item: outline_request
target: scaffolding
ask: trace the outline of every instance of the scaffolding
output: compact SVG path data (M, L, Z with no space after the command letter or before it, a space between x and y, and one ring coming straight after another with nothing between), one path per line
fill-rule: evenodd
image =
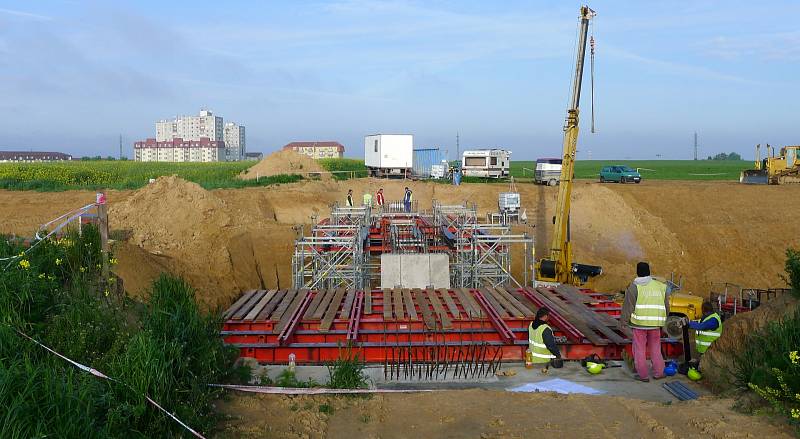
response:
M380 279L380 255L384 253L445 253L449 254L450 280L452 286L468 288L528 285L534 240L527 233L513 234L510 225L478 223L476 205L445 205L434 201L432 211L425 213L419 211L415 202L408 211L401 202L388 203L374 211L368 206L348 207L332 206L330 217L313 225L309 236L303 236L302 227L296 241L292 264L294 288L322 289L333 288L372 289ZM520 245L524 247L523 279L521 283L511 275L511 248Z

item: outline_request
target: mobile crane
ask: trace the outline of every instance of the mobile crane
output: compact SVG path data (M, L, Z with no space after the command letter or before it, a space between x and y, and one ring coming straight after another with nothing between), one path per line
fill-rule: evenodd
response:
M589 23L597 13L587 6L582 6L580 10L580 26L578 36L577 55L573 80L571 102L568 108L564 130L562 168L556 210L556 214L553 219L554 230L549 258L543 258L536 263L535 269L537 282L546 284L563 283L577 285L584 283L591 277L602 274L602 267L575 263L573 257L570 239L570 201L574 176L574 164L577 148L577 143L579 128L579 105Z

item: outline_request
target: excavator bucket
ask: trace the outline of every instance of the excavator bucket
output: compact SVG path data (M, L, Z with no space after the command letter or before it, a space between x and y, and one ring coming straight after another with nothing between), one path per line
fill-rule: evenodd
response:
M751 169L742 171L740 175L740 183L747 184L763 184L765 185L769 183L769 176L766 170Z

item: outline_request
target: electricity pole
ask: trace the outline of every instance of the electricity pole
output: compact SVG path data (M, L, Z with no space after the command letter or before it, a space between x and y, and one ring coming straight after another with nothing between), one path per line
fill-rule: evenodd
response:
M698 147L697 136L697 132L695 132L694 135L694 160L697 161L698 159Z

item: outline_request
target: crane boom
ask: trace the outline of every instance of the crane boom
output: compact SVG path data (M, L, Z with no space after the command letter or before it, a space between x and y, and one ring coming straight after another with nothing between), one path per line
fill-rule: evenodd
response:
M580 27L578 37L577 54L573 79L571 101L567 112L564 132L562 166L558 196L555 214L553 221L554 229L549 258L540 260L536 267L537 281L578 284L590 277L601 273L600 267L574 264L570 238L570 202L574 176L574 167L579 129L579 109L581 89L588 30L590 21L597 14L587 6L582 6L580 10Z

